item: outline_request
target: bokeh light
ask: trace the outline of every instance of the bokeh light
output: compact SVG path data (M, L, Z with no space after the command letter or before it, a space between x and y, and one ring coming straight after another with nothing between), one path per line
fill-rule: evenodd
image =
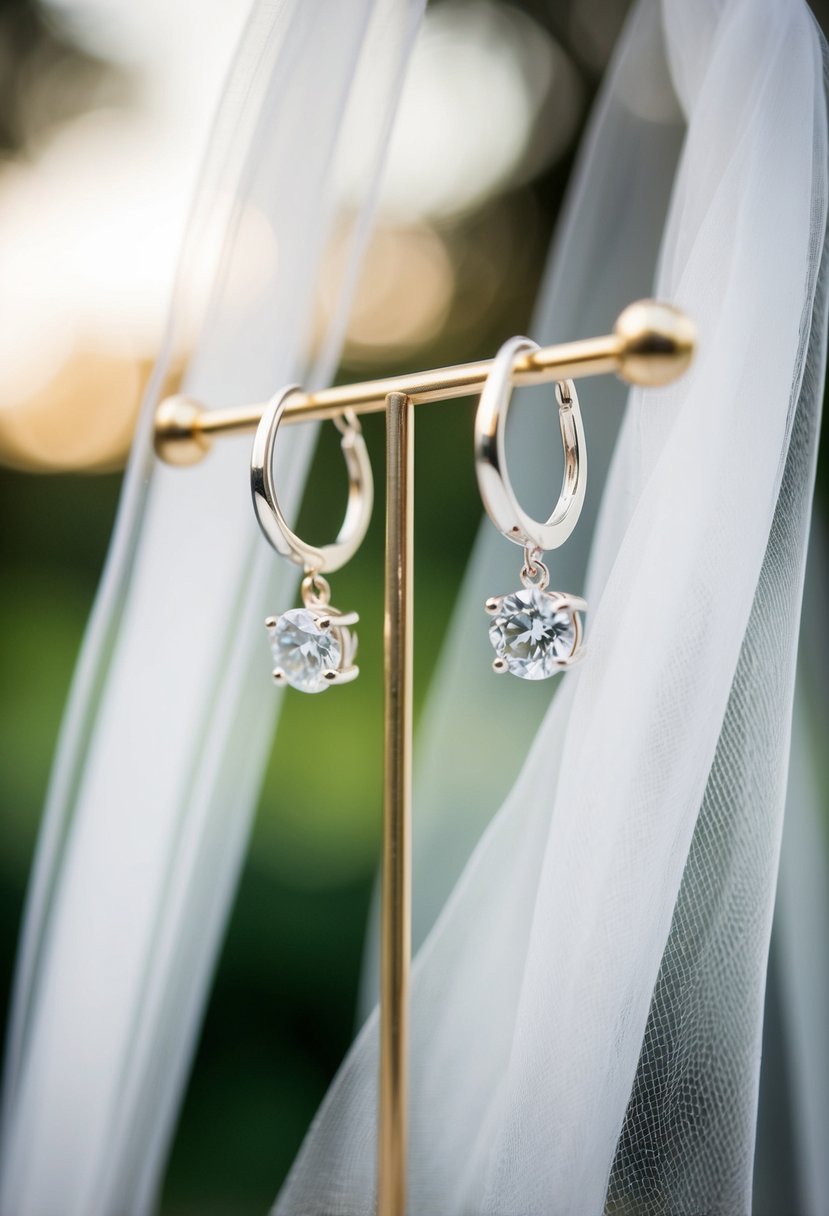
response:
M567 74L567 62L549 33L527 14L489 0L450 0L428 11L411 61L389 154L380 208L400 220L443 219L467 212L514 180L527 152L536 120L559 77ZM577 115L563 106L553 122L553 149L570 135ZM362 161L356 148L342 185L346 201L359 191Z
M20 155L0 163L0 314L15 321L0 327L0 441L10 462L39 465L41 436L71 413L73 429L85 431L74 456L80 467L112 464L123 457L146 373L158 348L195 177L232 47L241 29L245 7L222 0L206 0L195 23L188 6L151 1L140 5L109 4L99 0L58 0L38 10L47 29L58 26L82 54L81 61L108 64L98 77L106 87L87 86L87 108L62 121L61 94L72 86L71 59L67 52L62 71L21 81L23 114L31 106L52 119L21 122L22 130L35 132ZM48 465L60 455L46 448L41 462Z

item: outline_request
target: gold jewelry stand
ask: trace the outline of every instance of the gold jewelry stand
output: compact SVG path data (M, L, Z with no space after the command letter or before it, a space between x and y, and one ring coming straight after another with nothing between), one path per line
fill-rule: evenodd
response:
M381 942L378 1194L378 1216L406 1216L408 994L411 941L411 855L413 506L413 405L479 394L491 366L487 361L294 395L285 409L284 423L336 417L349 408L358 413L386 410L385 731ZM660 386L679 378L692 360L696 341L694 327L686 316L669 305L645 301L630 305L619 318L611 335L540 349L516 361L513 376L515 384L533 384L614 372L632 384ZM161 403L157 413L155 442L158 455L172 465L190 465L202 460L215 436L256 428L265 404L209 411L185 397L172 397Z
M411 945L411 859L413 623L413 405L480 394L492 366L489 360L391 378L329 388L315 393L293 393L282 419L287 423L340 417L345 411L386 413L386 505L384 794L381 929L380 1048L377 1216L406 1216L408 998ZM668 384L684 373L693 358L697 338L692 322L675 307L653 301L642 301L629 305L619 317L611 335L538 349L516 360L511 377L516 385L536 384L614 372L631 384L656 386ZM155 446L158 456L170 465L187 466L203 460L216 436L255 429L266 407L265 403L211 411L181 395L162 400L156 415ZM64 470L59 458L48 467ZM0 441L0 458L7 455Z

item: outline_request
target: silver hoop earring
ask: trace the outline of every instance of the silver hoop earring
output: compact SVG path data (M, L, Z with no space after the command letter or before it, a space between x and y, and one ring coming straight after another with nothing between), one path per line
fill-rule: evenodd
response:
M359 622L357 612L343 613L330 603L330 586L323 575L341 568L356 552L368 529L373 503L373 481L367 449L356 416L350 413L337 423L349 479L347 508L340 532L333 544L317 547L304 542L289 527L277 499L273 479L273 454L278 429L290 396L301 391L296 385L279 391L264 411L255 436L251 459L251 490L256 517L266 538L278 552L302 567L306 573L301 585L303 606L265 620L275 665L272 677L277 684L289 684L302 692L315 693L355 679L360 672L354 662L358 639L349 627Z
M475 419L475 464L480 493L489 518L508 540L524 548L520 590L486 600L485 609L493 617L488 634L497 655L492 666L497 673L509 672L521 678L535 680L547 678L574 665L583 655L581 614L588 606L580 597L548 590L549 572L543 560L544 552L561 546L572 533L582 509L586 487L586 454L584 434L575 386L570 379L555 385L564 455L564 472L559 500L545 522L532 519L519 505L507 472L505 450L506 421L512 390L512 373L517 357L539 348L532 340L518 336L505 342L496 355L481 395Z

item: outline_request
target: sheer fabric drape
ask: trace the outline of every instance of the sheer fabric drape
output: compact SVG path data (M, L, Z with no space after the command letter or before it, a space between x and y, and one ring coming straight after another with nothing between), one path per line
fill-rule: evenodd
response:
M417 955L413 983L410 1212L462 1216L595 1216L596 1212L733 1213L750 1211L765 977L786 789L796 647L825 358L826 105L822 41L805 5L774 0L641 0L629 20L586 142L531 336L542 341L604 331L623 302L650 293L678 302L699 323L699 353L691 373L669 389L631 392L608 468L622 386L593 380L581 391L593 481L585 523L552 563L553 585L580 593L592 512L601 496L587 573L589 658L557 690L492 679L481 607L485 596L516 585L512 548L484 526L466 579L421 734L415 802ZM372 1212L378 1021L371 1014L323 1105L274 1210L278 1216L310 1211L346 1216ZM510 441L513 482L540 509L551 497L539 406L516 407ZM806 1145L813 1194L827 1167Z
M287 606L296 582L294 570L268 553L253 521L248 484L249 441L227 441L199 468L182 471L161 467L151 456L152 419L167 365L166 352L159 361L143 408L110 553L73 686L54 768L26 912L7 1047L0 1169L0 1210L8 1216L84 1216L146 1212L152 1207L240 864L280 699L273 687L261 623L267 613ZM183 321L183 300L208 283L183 390L215 406L266 398L286 382L328 383L336 367L351 283L362 248L402 75L421 6L418 0L263 0L255 4L226 87L183 252L168 338ZM357 122L364 151L366 191L318 356L308 357L319 264L337 213L334 186ZM281 497L291 511L298 503L315 432L306 426L284 436L276 459Z

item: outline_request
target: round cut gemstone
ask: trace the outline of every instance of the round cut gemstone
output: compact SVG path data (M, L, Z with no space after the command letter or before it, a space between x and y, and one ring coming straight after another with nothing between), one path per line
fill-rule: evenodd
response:
M342 655L342 646L339 633L335 628L321 629L314 613L304 607L285 611L279 618L270 638L272 652L276 668L282 671L288 683L301 691L315 693L328 688L325 672L338 669Z
M572 613L560 607L549 593L533 587L504 596L490 626L489 637L498 657L504 660L509 671L520 678L535 680L547 678L561 670L556 664L572 655L576 642L576 628Z

